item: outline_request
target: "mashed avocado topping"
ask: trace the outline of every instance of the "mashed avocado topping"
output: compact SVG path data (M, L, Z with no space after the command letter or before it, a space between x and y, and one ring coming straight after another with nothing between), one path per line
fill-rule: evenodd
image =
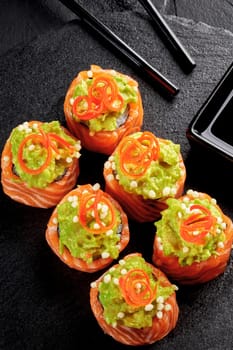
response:
M113 208L115 217L114 225L111 229L98 233L93 233L95 227L97 227L97 220L94 215L93 210L89 210L87 213L87 226L83 225L80 219L80 206L81 200L79 196L75 195L70 195L65 202L61 203L57 207L59 234L60 253L62 254L64 247L65 246L73 257L82 259L89 264L95 260L101 258L106 258L110 257L116 259L119 254L119 244L121 237L122 224L121 221L121 213L115 208ZM107 207L105 202L100 199L98 203L98 218L101 218L103 226L109 226L112 214L111 210ZM90 206L93 204L90 201Z
M155 223L157 230L156 234L159 241L160 248L166 256L175 256L178 258L180 266L190 265L195 262L199 262L207 260L210 256L218 254L217 249L224 247L225 235L224 231L226 227L226 223L223 221L222 216L215 204L215 201L199 197L196 194L195 198L190 198L189 196L185 196L181 199L183 200L171 198L167 199L168 208L163 211L161 219ZM181 230L183 221L184 222L188 220L190 221L190 228L191 230L188 237L184 236L182 238ZM205 211L211 213L208 218L204 216L203 211L198 209L203 207L206 208ZM205 225L207 228L209 218L213 222L206 233L205 231ZM199 215L199 223L197 218L196 224L190 215ZM190 210L190 208L198 208L194 210ZM200 238L202 234L203 238L201 240Z
M65 133L58 121L54 121L46 123L40 123L35 121L33 124L26 122L13 129L10 139L12 154L12 161L14 166L13 170L19 177L22 181L26 182L29 187L43 188L62 177L74 158L79 158L80 156L79 150L81 149L80 142L69 136ZM20 147L22 150L22 154L20 157Z
M116 111L107 110L100 114L98 117L87 120L81 120L81 122L86 124L91 132L108 131L112 131L117 129L124 122L127 117L128 111L128 104L137 102L137 87L132 86L128 83L127 79L121 76L117 72L113 75L109 75L116 83L119 93L123 101L121 109ZM71 102L73 104L75 99L79 96L87 96L89 87L93 84L93 77L83 80L75 87ZM76 121L78 119L73 113L73 117Z
M168 196L174 196L176 192L176 184L181 175L180 162L180 145L176 144L169 140L163 142L158 138L159 148L159 152L157 160L152 160L144 174L133 178L124 173L121 168L122 156L120 152L116 151L114 155L114 161L118 180L120 185L128 192L143 196L146 199L157 199ZM138 132L127 137L138 139L144 133ZM143 152L147 152L146 143L145 147L140 150Z
M104 274L103 278L98 287L99 295L99 299L104 309L104 318L107 323L113 326L122 325L138 329L146 327L151 327L154 317L163 318L163 311L168 311L171 309L171 305L165 301L173 294L176 287L177 286L165 284L163 282L164 277L157 278L152 272L152 267L146 263L143 257L137 255L133 255L124 259L120 260L118 265L112 267ZM122 294L121 283L121 279L129 273L135 270L146 274L146 286L143 281L126 287L134 289L135 288L142 288L142 295L143 293L143 288L149 288L153 291L156 291L152 299L149 304L141 306L132 306L127 302Z

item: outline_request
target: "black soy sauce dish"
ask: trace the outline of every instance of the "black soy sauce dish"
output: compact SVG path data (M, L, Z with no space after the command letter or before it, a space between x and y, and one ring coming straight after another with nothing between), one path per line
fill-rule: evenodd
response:
M189 125L186 132L187 137L191 145L196 146L200 146L202 148L208 149L233 162L233 61L222 77L219 82L205 102L199 110Z

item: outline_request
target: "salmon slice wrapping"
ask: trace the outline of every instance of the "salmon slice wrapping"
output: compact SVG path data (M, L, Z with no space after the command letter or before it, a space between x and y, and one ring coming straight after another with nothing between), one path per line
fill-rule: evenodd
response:
M108 194L101 190L99 184L92 185L87 184L79 186L68 193L64 197L54 210L48 222L46 232L46 239L48 244L54 253L67 265L71 268L81 271L90 273L95 272L104 268L111 264L113 260L117 258L121 251L129 244L130 234L127 217L119 203ZM63 228L62 221L69 227L67 231L67 239L62 242ZM59 207L65 204L64 211L65 219L59 212ZM109 222L102 219L109 212ZM105 250L105 243L108 239L108 246ZM83 244L86 240L86 246Z
M79 151L77 156L71 158L69 157L64 174L42 188L33 185L29 185L26 181L21 179L19 175L15 172L15 168L13 162L12 155L11 134L4 146L1 158L1 166L2 170L1 177L1 181L4 193L17 202L30 206L42 208L47 208L54 207L63 197L69 191L75 186L80 172L79 165ZM29 131L36 125L40 127L43 123L39 121L30 121L18 126L19 128L26 124ZM62 127L62 130L78 144L80 150L81 146L78 139L72 135L66 128ZM59 142L64 142L66 144L64 140L59 139ZM53 135L53 142L54 142L56 136ZM55 147L55 143L53 143L54 147ZM35 179L34 183L36 183Z
M205 193L189 190L186 194L175 200L169 201L169 207L175 214L169 217L169 212L165 210L160 221L155 222L157 229L154 240L152 262L172 279L180 284L193 285L207 282L214 279L225 272L229 259L232 247L233 237L233 227L232 220L224 214L214 198Z
M103 173L105 181L105 191L112 195L122 206L127 213L128 217L138 222L153 222L161 217L161 211L167 207L166 200L169 196L178 198L183 192L186 175L186 170L182 156L180 152L176 155L175 164L169 165L163 160L159 153L155 156L153 152L153 142L160 146L174 144L169 140L158 138L150 132L144 131L125 136L104 165ZM170 174L166 175L171 167L176 168L176 178L172 180L172 184L168 186L165 179L164 184L160 190L161 194L157 194L154 190L154 185L157 181L163 181L163 176L169 179ZM136 146L131 143L132 138L136 139ZM140 187L146 194L137 192ZM145 192L147 184L151 187ZM146 158L149 152L151 153L150 158ZM123 180L121 180L121 173L123 172ZM132 155L134 151L136 156ZM128 165L128 171L125 170ZM126 188L126 180L128 184ZM143 143L143 149L141 146Z
M136 81L129 76L111 69L103 69L99 66L93 64L89 70L79 72L77 76L72 81L67 91L64 102L64 113L69 130L81 141L83 147L91 151L108 155L112 153L116 146L123 137L131 132L140 130L143 122L143 107L141 95ZM123 86L121 91L116 83L117 78L123 81L119 86ZM87 81L88 91L86 87L80 92L82 88L82 83ZM131 88L131 94L127 101L126 95ZM93 130L91 128L94 124L98 124L98 128ZM113 93L115 100L111 100ZM116 119L112 125L115 115ZM95 83L96 78L100 79ZM105 105L102 101L106 101Z
M124 263L135 257L142 257L141 253L132 253L127 255L107 271L95 281L91 283L90 294L90 303L93 314L104 333L110 336L118 342L127 345L136 346L152 344L160 340L169 334L176 326L179 314L179 308L176 299L175 286L171 284L163 272L149 263L145 262L149 272L150 277L138 267L132 266L129 269ZM106 316L108 311L101 302L101 284L107 291L102 299L110 298L109 303L110 307L116 303L120 304L123 311L117 313L116 320L112 325ZM108 290L108 286L112 280L116 288L120 289L120 293L126 292L125 296L119 296L114 292L111 299L111 294ZM139 324L133 321L129 321L131 326L124 325L124 319L137 319L136 313L141 313ZM140 322L144 322L143 317L147 318L150 313L150 325L140 327ZM163 288L170 288L170 292L165 298L159 294ZM121 275L117 278L112 275L114 270L121 268ZM154 290L153 281L158 285L156 291ZM127 302L131 313L127 313ZM148 291L148 296L145 292Z

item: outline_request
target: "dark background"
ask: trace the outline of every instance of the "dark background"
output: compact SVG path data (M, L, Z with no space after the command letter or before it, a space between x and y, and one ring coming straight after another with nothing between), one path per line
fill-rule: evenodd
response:
M205 192L216 198L226 214L233 218L232 187L232 165L211 152L199 151L190 146L186 136L188 125L233 60L233 2L221 0L201 0L153 1L198 64L191 74L184 74L155 31L149 17L138 1L128 0L97 1L91 0L79 1L89 10L99 18L180 88L178 96L168 102L126 62L110 50L87 30L73 14L57 1L2 0L0 14L0 143L1 151L12 128L25 120L34 119L50 121L56 119L64 123L63 104L65 94L69 84L78 71L89 68L90 64L97 64L129 74L138 80L144 104L144 129L152 130L155 134L180 144L187 170L187 178L185 189L191 188ZM128 349L104 334L95 321L89 306L89 284L98 277L101 273L87 274L69 269L52 253L45 240L44 234L52 209L47 210L27 207L12 201L0 191L0 209L1 213L0 228L0 350L62 349L101 347L105 349ZM161 341L146 348L156 350L174 349L227 350L233 349L233 318L232 313L233 293L232 256L225 273L215 280L200 286L180 287L177 296L180 309L179 321L174 331ZM131 236L130 243L124 253L140 251L147 260L151 261L155 225L130 222ZM83 150L81 158L79 183L103 183L102 170L106 157Z

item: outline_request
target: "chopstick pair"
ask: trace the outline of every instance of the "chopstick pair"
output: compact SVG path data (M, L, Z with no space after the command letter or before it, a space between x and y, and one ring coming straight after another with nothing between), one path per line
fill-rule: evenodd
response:
M196 64L193 59L182 44L181 42L169 26L165 20L150 0L138 0L151 17L154 25L156 29L161 36L161 38L165 43L167 47L173 55L176 60L179 64L183 71L187 73L192 71Z
M128 60L143 76L143 78L149 80L157 90L160 93L167 98L174 97L179 92L179 88L170 81L151 65L122 40L112 31L108 27L95 17L86 10L74 0L60 0L61 4L62 3L78 16L82 21L85 24L109 44ZM162 22L162 26L164 25Z

